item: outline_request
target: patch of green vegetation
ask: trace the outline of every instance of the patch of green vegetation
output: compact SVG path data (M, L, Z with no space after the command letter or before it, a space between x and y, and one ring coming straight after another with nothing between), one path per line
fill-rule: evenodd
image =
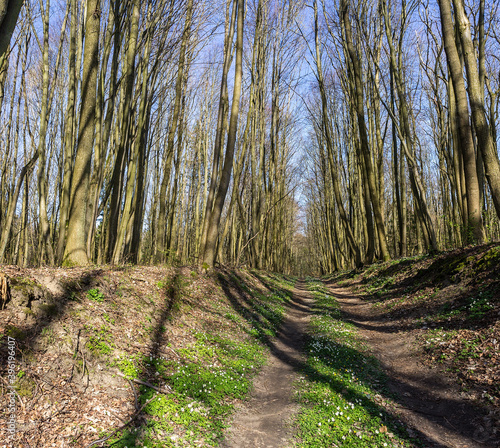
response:
M498 247L494 247L488 251L477 261L476 266L476 270L483 271L500 264L500 246L496 246Z
M454 318L460 315L463 312L459 309L451 309L447 307L445 307L444 311L439 313L432 316L432 320L436 321L447 320Z
M251 327L247 332L251 335L265 342L274 337L284 318L285 308L286 304L290 301L292 294L290 290L294 286L293 280L278 276L265 275L257 271L252 271L253 275L261 281L271 292L264 294L250 288L242 279L235 275L231 276L232 281L237 284L240 289L251 295L254 299L249 302L250 308L239 310L240 315L250 323Z
M482 342L480 337L477 337L471 340L463 340L463 344L462 348L458 351L457 356L458 359L463 359L480 358L481 354L479 348Z
M369 282L367 288L366 286L366 291L371 294L375 294L376 296L380 298L389 290L392 285L394 285L395 279L392 277L376 276L373 280Z
M449 320L458 316L462 317L469 320L482 319L490 311L494 309L494 307L492 303L494 299L493 291L489 290L479 290L475 295L461 301L461 304L449 302L444 305L437 314L430 316L427 320L431 321Z
M30 308L27 307L23 308L23 313L28 316L33 316L34 314L33 310Z
M54 343L55 339L54 333L52 328L50 327L46 327L42 329L41 334L41 335L45 340L48 345L52 345Z
M429 329L428 332L430 336L439 337L437 338L441 337L443 341L448 341L454 338L458 334L458 330L445 330L442 328L439 328L435 329Z
M268 294L261 294L251 288L242 278L238 278L239 284L246 286L248 308L221 306L219 315L234 329L244 329L246 333L235 338L235 333L227 334L222 324L218 330L192 332L193 343L176 351L177 356L175 360L142 355L118 357L113 363L127 378L154 378L154 383L170 388L170 393L163 395L147 387L142 387L139 400L142 405L147 404L143 411L147 416L147 424L138 431L131 429L126 430L106 442L115 447L132 447L215 446L219 446L235 401L248 397L252 379L266 360L267 346L261 342L274 335L283 318L289 296L283 285L291 285L291 279L265 277L271 289Z
M458 278L464 269L473 264L475 260L475 256L469 256L466 254L462 254L451 258L446 257L438 259L428 268L420 272L422 276L431 274L436 276L436 280L440 281L450 277L454 281Z
M35 282L27 278L19 277L14 277L10 279L10 287L14 289L22 290L23 291L27 291L27 290L38 286Z
M74 262L67 258L65 258L62 263L62 267L67 268L72 268L77 266L77 263Z
M139 376L139 369L137 366L137 357L133 357L125 355L123 355L112 362L111 365L116 367L128 378L133 379L137 379Z
M10 325L6 325L4 332L6 336L9 336L17 340L17 341L21 341L25 339L27 337L26 336L25 332L21 329L13 325L8 324Z
M493 291L479 291L476 297L470 297L470 298L465 306L469 313L468 317L472 319L479 319L483 317L486 313L494 308L491 302L493 299Z
M196 441L203 441L202 446L216 446L220 440L229 415L233 409L232 403L234 399L242 399L246 397L251 385L251 379L265 361L265 349L256 339L245 342L236 342L227 337L204 333L197 333L195 343L184 349L177 351L183 361L177 362L147 356L121 357L114 363L124 375L130 378L139 378L147 371L152 372L159 381L166 382L172 392L166 395L157 394L155 390L145 387L141 387L140 404L149 402L143 411L150 416L147 429L139 434L132 431L127 431L112 439L113 446L145 446L149 447L178 446L173 443L179 438L190 447Z
M425 347L427 351L431 351L435 350L438 346L443 344L457 336L458 331L454 330L447 331L441 328L435 329L430 329L425 333L424 339Z
M32 398L34 393L36 389L36 385L35 381L31 378L24 374L24 372L18 372L21 373L21 377L18 373L18 377L14 385L15 390L20 397Z
M240 279L237 275L234 274L230 276L231 279L242 291L249 292L251 291L249 286Z
M311 322L309 338L306 348L308 359L298 383L297 400L301 406L296 422L300 447L328 447L333 446L370 448L375 447L410 447L417 446L418 442L411 439L406 431L379 403L384 402L383 395L388 396L385 378L376 360L365 353L365 349L353 325L342 320L338 303L321 284L309 282L309 289L313 291L315 302L315 314Z
M115 319L111 318L108 313L107 314L106 312L102 314L103 319L107 322L113 325L115 324Z
M249 391L251 374L265 361L263 347L255 341L243 343L237 343L228 339L217 337L205 333L198 335L198 342L184 351L179 352L186 358L186 363L178 368L170 378L170 385L179 392L216 408L223 399L232 398L244 398ZM214 360L218 360L218 364L212 364Z
M241 320L241 318L233 313L227 312L229 313L225 313L224 316L227 319L236 322L240 322Z
M384 299L388 292L392 289L395 284L397 279L396 275L403 273L411 269L415 262L420 259L425 258L425 256L418 256L414 257L396 259L381 263L381 262L372 264L362 270L361 275L361 283L366 285L363 290L371 295L380 299ZM354 270L351 275L343 276L344 280L357 276Z
M95 355L108 355L112 353L114 349L114 344L113 344L111 335L108 328L103 325L100 329L96 329L96 328L90 325L85 325L84 327L86 331L90 334L86 347Z
M68 296L67 299L70 301L79 301L78 295L75 291L71 291Z
M154 329L154 326L152 325L147 325L146 323L142 322L141 321L141 325L145 332L149 334L153 333Z
M90 300L97 302L103 302L104 300L104 294L101 292L100 292L98 288L94 288L87 291L87 298Z
M460 365L460 361L472 359L478 359L484 355L484 351L482 347L483 342L481 337L477 336L471 339L462 338L458 338L459 332L455 330L447 331L441 328L432 330L428 330L427 334L424 336L425 348L430 355L439 362L449 361L452 367L448 370L457 371L457 366ZM453 350L447 350L448 345L453 341Z

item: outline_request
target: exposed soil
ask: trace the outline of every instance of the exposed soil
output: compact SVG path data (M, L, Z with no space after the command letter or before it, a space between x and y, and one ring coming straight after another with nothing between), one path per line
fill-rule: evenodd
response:
M268 341L271 352L267 363L263 368L261 372L254 380L254 385L250 400L239 407L234 417L232 425L222 445L227 448L240 447L270 448L277 447L283 448L294 446L293 437L293 430L290 423L299 406L293 400L293 385L298 375L297 371L305 360L303 349L312 301L311 295L308 291L304 282L298 282L283 325L277 337Z
M348 289L334 285L330 285L331 292L341 305L345 318L357 327L388 376L388 388L395 396L397 407L393 411L408 425L427 437L426 446L433 447L465 448L498 447L500 442L496 435L491 416L492 410L464 397L457 382L439 368L426 365L421 351L416 343L416 330L402 329L401 322L394 318L388 319L385 313L374 308L372 303L362 299Z
M99 338L113 348L116 354L179 357L177 352L192 343L194 331L210 331L224 327L236 338L242 332L238 324L223 317L227 311L245 311L258 323L259 317L252 312L253 298L241 289L247 281L253 281L262 291L271 289L256 275L253 280L224 273L226 281L216 282L187 268L179 270L153 267L72 269L23 269L2 265L0 272L11 281L9 296L1 295L6 309L0 310L0 335L12 335L18 342L18 366L21 370L18 423L23 437L18 446L85 446L96 438L99 431L118 427L136 413L134 388L105 364L106 355L97 353ZM490 244L429 256L372 265L361 272L338 273L327 285L341 305L344 317L355 325L388 376L388 387L393 396L391 410L420 438L425 434L424 446L434 448L500 448L500 276L500 244ZM271 353L267 364L255 379L251 400L237 406L238 411L222 445L226 447L293 447L296 443L291 422L299 407L293 400L294 383L305 363L304 347L313 299L304 282L298 282L278 337L265 339ZM7 349L3 347L0 354L0 377L5 378ZM3 424L0 428L0 448L6 432ZM93 290L103 295L106 300L89 296ZM143 380L153 381L146 368Z
M500 243L492 243L487 245L466 247L433 255L427 255L374 264L360 271L353 271L336 275L334 280L342 285L352 284L353 290L365 300L370 301L384 318L393 322L394 327L401 331L411 332L422 350L422 360L426 365L441 368L461 386L461 395L489 406L498 428L500 421Z
M56 268L20 268L13 266L0 266L0 274L9 277L10 292L6 306L0 313L0 448L20 447L87 447L98 440L102 431L111 432L128 423L127 427L139 434L152 419L137 403L140 397L139 384L154 384L163 391L169 385L159 378L148 360L159 359L171 360L174 367L183 359L183 352L193 344L197 333L230 334L233 342L247 339L250 324L229 319L234 313L231 291L225 294L222 287L229 281L232 271L219 272L212 275L200 275L190 268L148 267L111 267L62 269ZM7 442L6 410L7 396L7 335L16 339L16 370L19 374L17 393L17 432L14 444ZM139 373L136 383L129 381L119 374L116 359L133 359ZM187 446L181 442L190 429L175 423L168 436L169 446ZM238 279L243 286L265 293L266 287L249 274L240 272ZM253 303L257 300L249 294L246 301ZM91 446L107 446L101 443ZM200 442L196 446L207 446Z

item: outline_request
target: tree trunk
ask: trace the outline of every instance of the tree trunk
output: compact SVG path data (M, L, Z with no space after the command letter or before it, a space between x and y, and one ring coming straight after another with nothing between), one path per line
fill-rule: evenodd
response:
M156 261L164 262L166 259L166 245L167 231L166 227L167 217L167 193L170 180L171 171L174 154L174 142L175 136L178 130L179 117L183 92L185 61L190 34L191 24L192 24L193 0L188 0L185 23L180 50L177 76L175 88L175 98L165 152L165 161L163 169L163 178L161 184L159 198L158 235Z
M236 57L232 105L228 133L228 138L224 163L213 209L207 229L207 235L205 249L203 257L203 262L212 267L215 261L217 240L221 215L231 176L236 139L242 82L243 35L244 28L245 0L236 0L235 8L238 7L237 16Z
M65 119L64 140L64 159L63 180L61 194L61 201L59 219L59 232L56 253L56 262L60 264L63 258L66 235L70 198L71 176L73 162L74 140L75 101L76 89L76 51L77 13L77 0L69 0L72 2L71 9L70 41L69 52L69 74L68 97Z
M226 23L227 29L224 44L224 59L221 83L216 132L213 155L212 172L208 194L205 207L205 215L203 221L203 228L201 233L200 252L200 262L203 257L208 236L208 226L211 219L212 210L217 187L217 182L219 173L220 157L222 153L222 149L225 126L225 120L228 100L227 79L231 63L232 46L236 14L236 4L233 0L233 6L230 20L228 17L228 11L230 0L227 0Z
M361 151L365 162L365 166L370 194L377 230L381 252L381 258L385 261L389 260L390 256L388 251L384 220L382 213L380 199L377 189L374 170L370 152L367 132L364 114L364 109L363 86L361 72L361 63L357 52L354 47L350 21L348 10L348 3L344 0L341 1L341 16L345 34L345 42L352 66L354 82L355 98L354 98L357 120Z
M500 164L496 149L496 145L492 137L486 114L480 74L476 57L476 52L472 41L470 29L470 23L465 13L463 0L453 0L454 7L458 31L463 50L467 79L467 85L474 126L478 142L479 149L482 153L485 168L485 172L490 188L497 215L500 219ZM443 27L448 27L451 20L451 15L448 0L440 0ZM455 58L447 53L448 60L455 61ZM473 163L467 159L465 162L467 171L467 165Z
M99 42L101 9L99 0L88 0L87 7L82 83L82 105L79 123L79 135L72 177L70 200L70 209L66 244L63 259L63 265L85 265L89 263L87 252L87 237L86 218L92 155L95 125L94 121L95 113L97 80L99 60Z
M0 111L2 110L2 106L4 94L4 85L8 67L9 47L11 38L15 28L22 5L23 7L24 0L0 0Z
M439 0L443 41L455 93L457 112L458 124L460 136L460 144L463 155L466 187L468 214L468 225L472 228L473 240L479 243L484 242L485 236L481 213L481 207L476 162L476 158L469 119L469 112L467 104L467 96L463 76L463 70L458 51L455 42L455 35L452 21L450 4L449 0ZM474 56L475 51L472 49ZM466 232L467 237L469 232ZM489 129L487 131L489 135Z

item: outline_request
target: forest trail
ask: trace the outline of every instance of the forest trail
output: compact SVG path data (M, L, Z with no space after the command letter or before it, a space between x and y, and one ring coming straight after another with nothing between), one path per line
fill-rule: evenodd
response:
M340 304L344 319L355 325L388 376L388 388L396 397L398 417L409 427L415 428L428 439L424 446L435 448L496 448L499 441L493 439L488 423L488 416L470 400L463 398L458 385L450 380L444 373L424 365L417 354L413 333L402 330L397 320L386 318L374 309L372 303L362 300L348 289L330 283L329 288L330 292Z
M300 281L296 284L291 303L281 329L277 337L268 341L271 352L268 360L259 375L255 378L250 400L237 409L231 426L222 445L226 448L245 448L249 447L260 448L284 448L294 446L291 420L298 409L298 404L293 401L293 385L298 376L298 371L305 361L303 350L310 314L310 310L313 300L305 282Z
M396 408L392 410L408 429L410 436L418 438L429 448L493 448L498 446L496 441L492 440L485 413L460 394L459 386L441 372L423 365L416 352L413 334L400 329L397 321L387 319L375 310L370 302L364 301L348 289L327 283L330 293L339 303L345 320L353 323L373 354L379 361L388 378L388 389L395 397ZM305 361L304 347L313 300L305 282L298 281L284 322L278 337L267 341L271 352L267 363L255 379L251 398L237 409L232 423L222 444L226 448L254 447L259 448L287 448L295 446L294 432L291 423L299 408L293 399L295 382Z

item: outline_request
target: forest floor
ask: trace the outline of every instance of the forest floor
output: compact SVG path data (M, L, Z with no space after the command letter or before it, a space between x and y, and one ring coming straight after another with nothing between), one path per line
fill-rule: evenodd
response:
M389 379L389 390L398 397L396 411L405 422L418 429L438 446L448 447L500 447L500 245L495 244L463 248L438 254L395 260L370 266L362 270L340 273L330 277L327 284L331 293L341 305L344 319L353 323L380 362Z
M388 407L407 426L418 432L418 437L426 447L460 448L498 447L500 443L498 436L498 410L472 399L449 372L429 363L413 331L399 330L401 322L396 319L386 319L382 313L373 310L373 304L363 300L349 289L332 286L328 290L339 303L345 320L352 323L370 348L370 352L379 360L381 367L387 376L386 387L394 402Z
M294 386L299 377L298 373L306 362L304 352L313 299L304 282L299 282L295 287L290 301L287 306L287 311L284 321L275 338L269 339L268 344L270 352L267 362L254 381L250 400L243 403L238 407L230 428L222 445L226 448L237 447L253 447L257 448L284 447L294 446L294 438L293 423L299 407L294 397Z
M292 282L282 276L220 269L209 274L199 273L192 268L142 267L137 266L73 268L68 269L50 268L24 269L13 266L0 266L0 275L9 280L10 299L0 314L0 354L1 402L0 447L32 448L59 447L136 447L218 446L235 405L247 397L253 379L266 360L266 341L275 334L282 321ZM14 341L14 382L17 432L13 441L9 441L7 427L9 394L8 359L10 341Z
M191 268L145 267L126 266L60 269L56 268L23 269L12 266L0 266L0 277L8 280L11 298L0 312L1 447L146 447L150 448L190 446L257 447L500 447L500 245L491 244L427 256L401 259L323 278L296 282L294 278L262 272L222 269L204 275ZM8 360L10 340L15 340L15 385L17 431L14 443L9 443L7 427L9 391Z

